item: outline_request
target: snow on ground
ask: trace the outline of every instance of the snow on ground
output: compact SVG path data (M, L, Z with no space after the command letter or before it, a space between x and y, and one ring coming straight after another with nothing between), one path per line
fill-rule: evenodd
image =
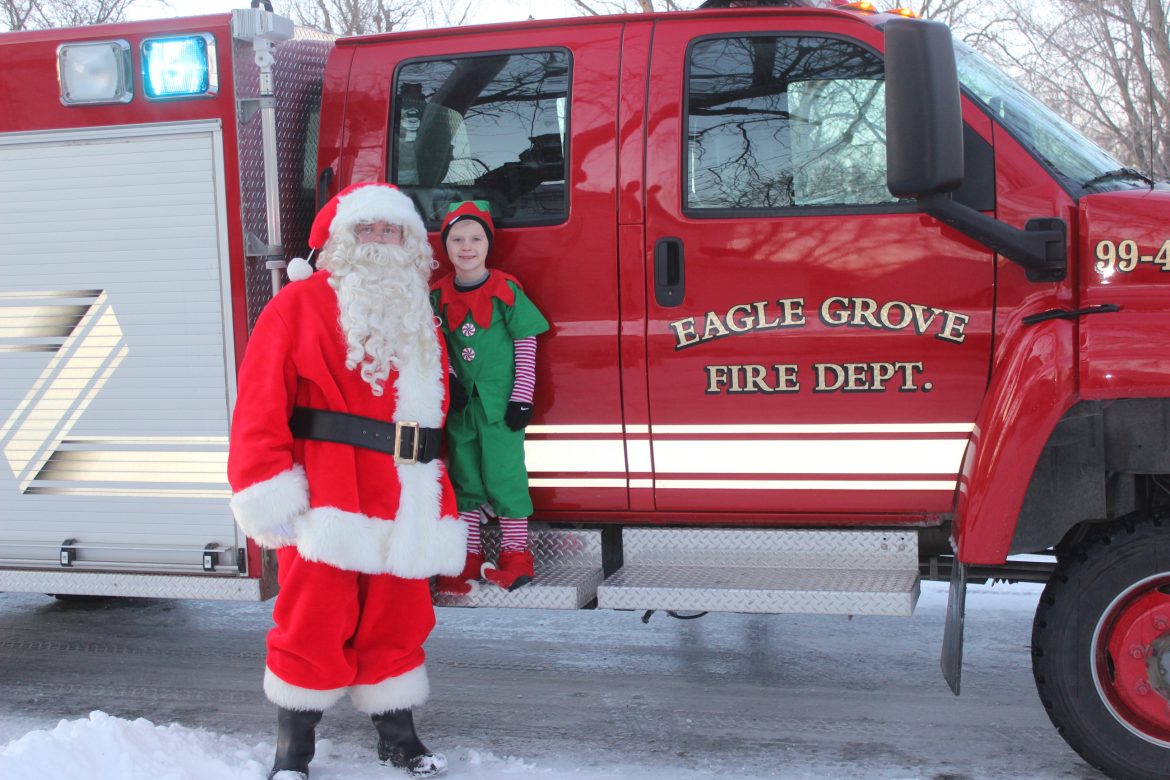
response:
M87 720L61 721L53 730L33 730L0 749L0 778L7 780L239 780L259 780L266 777L273 753L273 743L248 744L236 738L176 725L159 726L141 718L131 721L94 711ZM636 777L642 780L693 780L710 775L679 767L651 767L620 763L591 768L567 762L538 763L517 757L502 757L470 748L457 747L451 755L448 776L454 780L607 780ZM405 775L379 766L368 757L343 756L331 740L319 740L311 771L313 780L382 780Z
M172 724L157 724L143 718L125 719L94 710L87 718L60 721L55 727L38 726L26 716L9 716L0 708L0 742L11 739L0 751L0 779L9 780L263 780L273 754L273 737L227 734ZM447 744L451 780L603 780L635 777L641 780L694 780L714 776L761 777L760 768L737 767L734 755L717 757L705 767L684 761L683 765L639 764L636 746L617 746L609 756L577 751L566 745L564 757L549 752L547 744L532 744L531 756L496 755L481 748ZM379 766L365 750L321 738L312 767L312 780L385 780L406 775ZM968 593L968 616L990 613L1016 613L1015 624L1025 624L1029 617L1017 613L1034 611L1041 587L1034 585L970 586ZM871 772L852 770L849 776L875 780L935 780L941 777L967 778L972 775L940 775L932 771L889 767ZM785 780L818 780L839 776L842 766L778 764L775 777ZM924 583L918 609L936 614L945 608L947 593L945 583ZM994 778L1021 779L1030 775L995 772ZM979 640L968 633L968 647Z

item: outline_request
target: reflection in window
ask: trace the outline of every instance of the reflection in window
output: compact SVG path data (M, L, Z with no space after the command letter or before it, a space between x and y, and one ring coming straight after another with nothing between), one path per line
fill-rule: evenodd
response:
M711 39L693 45L689 60L685 207L689 209L771 209L797 207L896 203L886 188L884 68L877 56L851 42L829 38L785 36Z
M398 70L393 108L392 159L388 178L413 198L427 222L440 222L450 203L474 198L491 202L493 217L506 223L565 218L567 213L566 190L567 101L569 81L569 57L566 51L556 50L410 62Z

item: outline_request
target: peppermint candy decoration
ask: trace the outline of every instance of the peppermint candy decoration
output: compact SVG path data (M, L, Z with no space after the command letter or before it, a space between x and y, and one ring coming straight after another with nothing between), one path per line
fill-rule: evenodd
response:
M466 337L470 337L474 336L476 332L475 324L469 321L461 327L461 331L462 335Z
M475 357L475 353L474 349L468 347L461 350L461 358L468 362L472 361Z

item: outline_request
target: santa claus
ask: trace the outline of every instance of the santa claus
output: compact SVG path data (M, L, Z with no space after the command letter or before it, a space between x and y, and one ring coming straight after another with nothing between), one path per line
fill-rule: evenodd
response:
M428 299L428 279L435 265L422 221L408 198L391 185L367 183L350 186L331 201L316 217L308 243L321 251L317 273L305 263L290 265L290 283L269 303L257 321L238 377L238 396L232 424L229 469L233 513L244 532L263 547L277 550L280 587L268 640L264 692L278 708L278 742L271 778L305 780L314 750L314 729L324 711L348 693L357 708L371 715L379 736L378 757L419 777L438 775L447 767L445 757L427 750L415 733L412 710L429 696L422 644L435 624L428 577L459 572L464 564L465 532L438 449L447 403L447 360Z

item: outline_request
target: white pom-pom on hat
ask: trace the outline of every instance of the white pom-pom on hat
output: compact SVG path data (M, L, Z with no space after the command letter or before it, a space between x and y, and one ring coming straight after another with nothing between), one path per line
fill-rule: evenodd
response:
M307 279L314 273L314 269L306 258L296 257L289 262L286 271L289 279L294 282Z

